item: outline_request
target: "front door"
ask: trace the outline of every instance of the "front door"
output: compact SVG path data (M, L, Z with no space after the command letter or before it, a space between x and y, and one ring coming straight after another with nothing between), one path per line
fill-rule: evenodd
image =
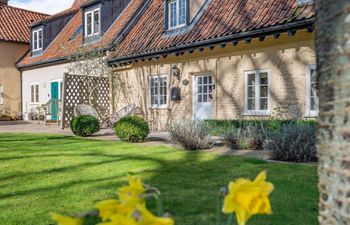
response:
M193 107L194 111L193 113L193 117L195 120L199 120L212 119L212 114L213 94L213 90L214 88L212 76L208 75L203 75L205 76L198 76L194 77L193 96Z
M58 116L58 108L59 90L59 82L52 82L51 85L51 120L56 120L58 119L57 114Z

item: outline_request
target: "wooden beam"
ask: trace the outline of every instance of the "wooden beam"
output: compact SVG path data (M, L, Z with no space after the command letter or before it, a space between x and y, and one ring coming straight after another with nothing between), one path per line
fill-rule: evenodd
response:
M265 36L260 36L259 39L260 42L263 42L265 40Z
M278 39L280 37L280 33L275 33L277 34L273 34L273 38L276 39Z
M290 37L295 35L296 33L296 31L288 31L288 36Z

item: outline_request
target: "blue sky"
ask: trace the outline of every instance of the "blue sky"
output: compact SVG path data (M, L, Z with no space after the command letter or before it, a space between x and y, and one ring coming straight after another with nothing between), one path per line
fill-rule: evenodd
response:
M22 8L31 10L45 13L49 14L53 14L61 11L70 7L72 4L74 0L9 0L10 5Z

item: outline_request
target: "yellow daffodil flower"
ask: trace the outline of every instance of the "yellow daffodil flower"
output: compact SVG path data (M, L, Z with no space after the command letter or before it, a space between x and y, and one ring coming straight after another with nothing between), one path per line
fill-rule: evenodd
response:
M110 219L111 217L112 216L118 213L120 204L119 201L113 199L111 200L107 200L99 202L96 206L96 207L99 211L99 215L102 220L102 221L106 221Z
M138 225L135 219L131 217L119 214L117 214L112 216L110 221L108 222L104 222L97 225Z
M82 225L84 221L83 219L79 218L80 219L70 217L66 217L55 213L51 213L51 218L59 224L57 225Z
M223 212L228 214L236 212L237 221L239 225L245 225L251 216L258 214L271 214L272 212L269 197L274 188L273 184L266 182L266 172L264 171L258 175L254 181L252 181L245 179L238 179L234 182L229 182L229 192L224 201Z
M174 225L174 220L170 218L161 217L157 217L147 210L145 206L141 205L140 204L137 208L138 212L140 213L140 217L138 223L138 225Z
M123 201L134 201L139 200L140 202L144 201L141 199L141 195L145 192L141 179L139 178L134 179L133 177L129 176L128 178L129 182L129 185L118 189L118 195L120 200Z

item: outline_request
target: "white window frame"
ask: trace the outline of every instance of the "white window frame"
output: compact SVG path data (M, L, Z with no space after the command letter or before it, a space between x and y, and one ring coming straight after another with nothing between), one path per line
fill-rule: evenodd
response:
M3 86L4 85L0 84L0 105L4 104L3 103Z
M148 90L149 96L149 108L154 109L164 109L168 107L169 99L169 79L167 75L154 75L149 77L149 92ZM151 90L152 86L152 79L155 79L153 78L158 78L158 79L162 78L166 78L166 104L156 104L152 104L152 95ZM158 102L160 103L160 84L158 87Z
M186 26L187 16L187 0L185 0L184 4L185 10L185 23L180 24L180 13L179 2L183 0L170 0L167 2L168 6L168 10L167 14L168 18L168 30L173 30L181 28ZM176 24L175 26L171 26L171 5L173 4L176 3L176 14L175 16Z
M270 73L271 73L269 69L262 69L260 70L253 70L245 71L244 74L244 88L245 92L244 101L245 102L244 111L243 115L251 115L264 116L268 116L270 113ZM267 110L260 110L260 73L267 73L267 77L268 81L267 86L267 103L268 105ZM255 73L255 110L248 110L248 75L254 73Z
M306 67L306 110L305 117L318 117L319 113L319 109L317 110L311 110L311 70L316 70L316 66L315 64L311 64Z
M38 82L32 82L30 85L30 103L33 104L40 104L40 86ZM34 87L34 101L32 101L32 86L39 86L38 87L38 92L35 92L36 88ZM37 95L37 99L36 97Z
M84 33L84 37L91 37L97 35L101 33L101 11L100 7L94 9L86 11L84 17L84 28L85 32ZM94 13L98 11L99 13L99 27L98 32L95 32L95 18ZM87 33L88 29L87 18L90 13L91 15L91 34L89 34Z
M43 28L40 28L33 30L32 35L32 51L34 52L39 51L43 49ZM39 33L41 32L41 39L38 37L40 37ZM35 48L35 44L37 45ZM35 39L36 36L36 40ZM36 43L34 42L36 41Z

